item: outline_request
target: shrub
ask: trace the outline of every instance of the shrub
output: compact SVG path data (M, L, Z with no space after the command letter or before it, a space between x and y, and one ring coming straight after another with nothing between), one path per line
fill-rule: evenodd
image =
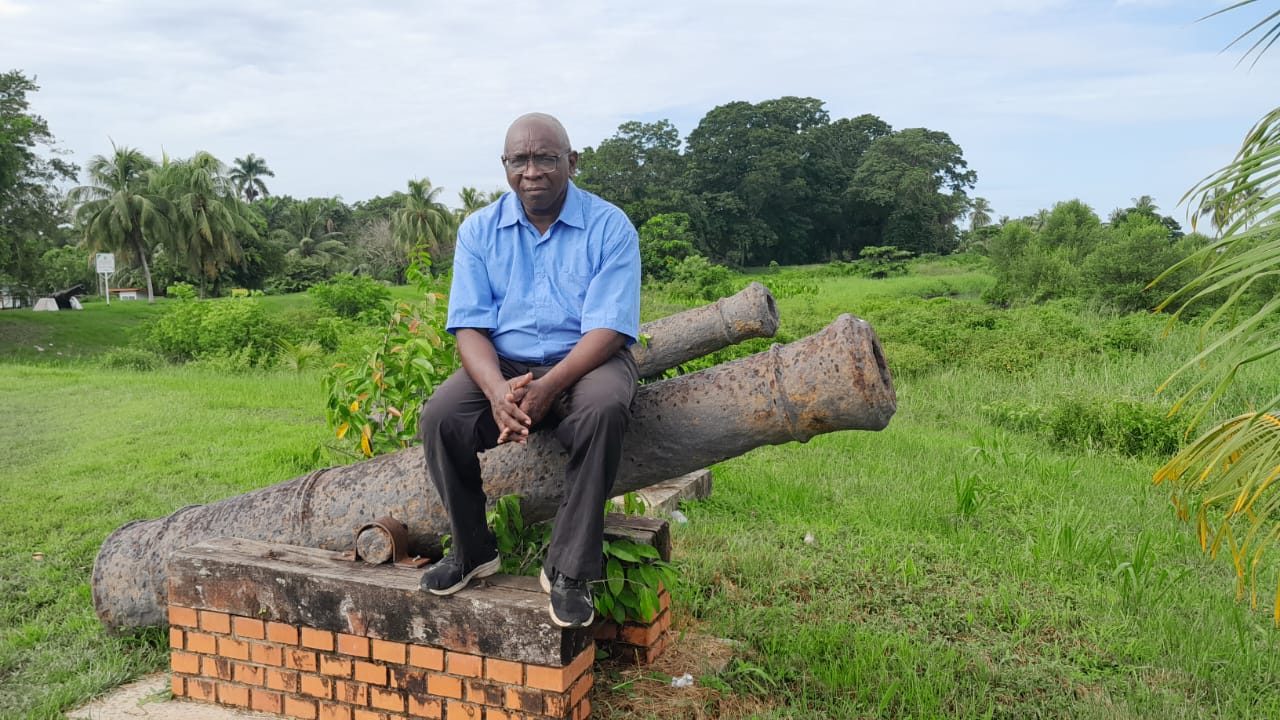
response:
M122 346L110 350L99 356L98 362L102 367L110 369L123 369L143 371L155 370L165 364L164 358L152 351L142 348L130 346Z
M672 267L672 280L667 286L668 291L674 295L685 299L710 302L733 294L736 290L733 282L734 273L726 267L714 264L701 255L691 255Z
M166 295L171 298L177 300L194 300L196 297L196 292L194 288L191 284L183 282L178 282L170 285L166 288Z
M694 233L689 229L690 219L686 213L667 213L652 216L639 229L639 244L643 271L646 276L658 282L669 281L672 277L674 267L688 257L695 254Z
M318 303L340 317L352 318L363 317L373 323L380 324L390 318L391 312L389 305L391 298L391 292L386 286L367 277L342 274L322 284L313 285L307 292Z
M174 360L187 362L204 358L217 359L218 363L225 364L229 355L246 358L250 365L265 366L271 363L278 343L286 334L286 328L280 321L267 315L256 299L244 298L175 303L147 328L144 345Z

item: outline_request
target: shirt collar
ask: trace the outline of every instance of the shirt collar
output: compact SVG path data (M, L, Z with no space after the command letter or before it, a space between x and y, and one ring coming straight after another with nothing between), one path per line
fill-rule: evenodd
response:
M582 197L583 193L571 180L567 185L565 201L557 221L579 229L585 229L586 225L585 215L586 211L585 204ZM526 218L519 199L515 192L508 192L501 198L498 226L505 227L512 225Z

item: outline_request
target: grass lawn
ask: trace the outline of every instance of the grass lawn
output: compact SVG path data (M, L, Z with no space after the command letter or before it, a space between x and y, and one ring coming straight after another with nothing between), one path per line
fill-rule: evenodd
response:
M1269 595L1257 612L1234 600L1231 567L1199 553L1192 528L1173 519L1166 490L1149 482L1162 457L1059 442L1043 432L1009 430L983 408L1013 399L1048 407L1065 394L1146 398L1191 346L1190 332L1142 351L1040 359L1030 368L1006 372L997 365L952 364L896 378L900 411L884 433L846 432L759 450L716 466L712 498L684 508L690 522L672 529L682 581L674 590L677 631L730 638L738 649L728 668L681 697L659 672L614 673L598 678L592 699L598 717L923 718L1280 718L1280 636L1271 624ZM53 719L73 704L167 663L167 637L156 630L119 638L105 635L92 611L88 573L101 540L119 525L299 476L313 468L313 450L327 438L319 373L171 368L145 373L101 369L90 361L162 307L113 302L76 313L0 313L0 401L8 410L0 426L11 444L0 472L0 718ZM779 299L784 331L795 336L815 331L836 316L898 296L975 297L990 279L968 267L940 264L891 281L821 278L818 293ZM1236 400L1269 395L1280 368L1260 368L1232 391ZM646 293L646 320L680 304ZM896 337L892 313L876 321L882 336ZM26 349L42 342L67 352L61 357ZM1264 567L1262 586L1274 588L1275 567ZM302 296L263 302L303 304Z

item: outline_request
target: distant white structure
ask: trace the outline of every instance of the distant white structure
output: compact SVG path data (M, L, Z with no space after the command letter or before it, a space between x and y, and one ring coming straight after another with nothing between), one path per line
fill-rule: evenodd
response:
M39 299L33 309L35 311L58 311L59 309L56 299L49 297L45 297Z

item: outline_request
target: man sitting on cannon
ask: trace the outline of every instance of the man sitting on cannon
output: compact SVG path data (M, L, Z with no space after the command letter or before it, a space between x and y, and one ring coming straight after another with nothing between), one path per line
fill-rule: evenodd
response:
M456 593L472 579L497 573L499 560L493 537L486 524L479 452L504 443L524 443L532 428L554 425L555 436L568 453L563 498L557 512L541 583L550 595L550 618L560 627L583 627L595 618L589 582L601 576L603 511L620 464L623 437L637 388L638 370L629 348L638 336L641 268L637 233L622 210L571 183L578 159L560 122L547 114L522 115L508 128L502 160L512 192L466 219L458 231L446 329L455 334L462 367L437 388L422 410L419 426L429 473L451 522L452 551L424 574L420 587L439 596Z

